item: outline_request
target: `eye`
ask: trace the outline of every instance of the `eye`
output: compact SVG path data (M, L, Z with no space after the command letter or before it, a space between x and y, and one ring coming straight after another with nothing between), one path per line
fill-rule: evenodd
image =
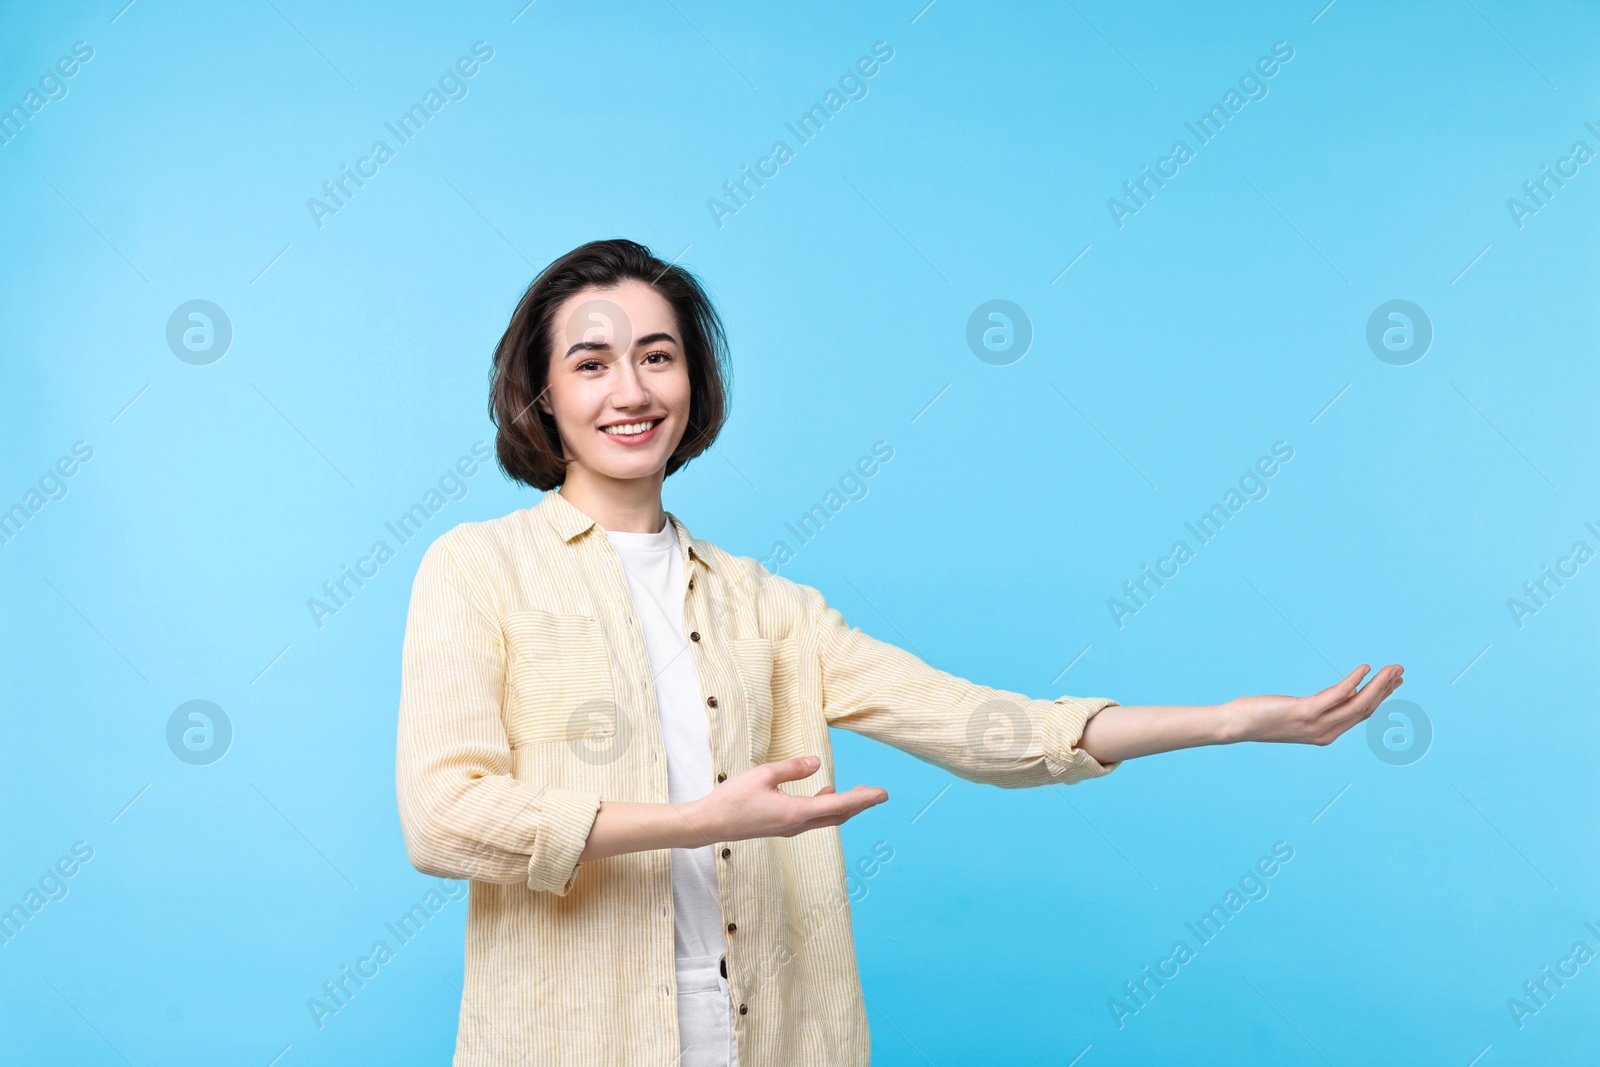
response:
M647 360L660 355L666 361L670 361L672 357L672 353L662 350L658 350L650 353L646 356Z
M585 359L576 366L577 371L582 371L591 366L598 368L604 365L598 359Z

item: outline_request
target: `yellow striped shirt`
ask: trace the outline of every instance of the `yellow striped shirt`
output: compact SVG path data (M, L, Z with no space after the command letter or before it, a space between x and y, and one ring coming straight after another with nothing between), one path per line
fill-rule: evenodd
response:
M556 490L534 505L493 520L461 523L429 545L414 581L404 639L396 775L400 818L411 865L431 876L471 880L455 1065L672 1065L679 1053L669 848L578 862L601 800L667 803L667 769L647 651L619 558L602 528ZM706 702L716 780L762 763L814 753L822 764L811 778L779 785L793 795L811 795L834 778L828 726L858 731L973 781L1011 788L1075 782L1114 770L1075 747L1089 716L1117 702L1104 698L1037 699L957 678L851 626L816 591L695 537L668 512L689 561L683 629ZM715 843L736 1037L742 1067L867 1065L871 1046L854 948L840 829L825 826L797 835Z

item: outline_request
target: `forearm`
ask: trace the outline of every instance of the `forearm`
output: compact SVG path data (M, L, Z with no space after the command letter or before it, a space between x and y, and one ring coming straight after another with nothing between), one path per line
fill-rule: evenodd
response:
M1229 743L1233 738L1229 704L1185 706L1132 706L1114 705L1103 709L1089 718L1077 746L1103 764L1179 749Z
M678 804L663 803L602 801L579 862L627 853L669 848L694 848L714 843L718 838L702 804L696 801Z

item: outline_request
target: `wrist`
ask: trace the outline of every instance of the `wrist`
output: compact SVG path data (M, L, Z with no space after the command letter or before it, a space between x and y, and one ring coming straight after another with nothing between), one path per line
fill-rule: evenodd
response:
M716 825L713 809L708 805L709 795L692 801L671 805L676 811L676 817L684 831L682 848L696 848L722 839L720 827Z
M1240 709L1236 701L1231 700L1212 707L1211 721L1213 734L1212 744L1224 745L1231 744L1244 740Z

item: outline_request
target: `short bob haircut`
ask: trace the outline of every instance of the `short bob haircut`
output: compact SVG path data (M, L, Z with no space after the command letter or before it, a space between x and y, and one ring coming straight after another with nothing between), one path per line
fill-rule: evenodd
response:
M565 482L567 465L555 419L537 408L535 402L546 390L554 340L554 317L564 300L588 288L609 289L630 278L646 283L666 300L676 315L691 385L690 407L684 436L666 464L668 477L710 447L725 424L729 410L729 360L724 327L700 282L689 271L656 258L646 246L624 238L589 241L556 259L535 278L521 298L496 349L490 376L489 416L497 428L496 451L500 466L510 478L548 492Z

